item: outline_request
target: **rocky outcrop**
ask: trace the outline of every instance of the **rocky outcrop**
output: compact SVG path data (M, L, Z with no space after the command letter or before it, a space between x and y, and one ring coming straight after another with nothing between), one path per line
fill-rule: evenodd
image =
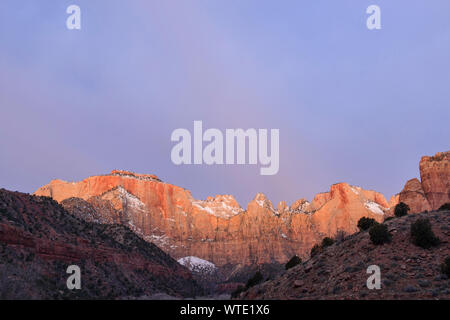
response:
M409 207L411 213L415 213L427 211L431 211L431 207L426 196L422 187L422 185L418 179L415 178L408 181L403 189L399 195L399 202L406 203Z
M103 223L119 223L127 226L148 241L154 243L176 259L188 256L194 256L211 262L220 267L227 264L243 264L284 263L296 254L305 257L309 254L311 247L327 236L333 236L339 231L350 233L357 231L357 222L362 216L371 217L381 222L388 205L383 195L373 191L369 191L343 183L333 185L329 192L318 194L311 203L302 198L289 206L282 201L275 209L264 194L257 194L244 211L231 195L211 197L203 201L194 199L188 190L163 182L154 175L144 175L123 171L114 171L108 175L90 177L82 181L74 183L55 180L35 192L36 195L50 196L78 216L85 210L91 221ZM97 213L92 212L91 207L95 209ZM78 202L72 198L80 198Z
M84 299L107 298L111 299L148 296L157 293L162 293L177 297L190 297L202 294L200 287L193 279L191 272L154 245L145 241L123 225L90 223L70 214L61 206L50 198L33 196L26 194L0 189L0 298L5 299ZM82 287L80 290L68 290L66 286L67 275L66 270L69 265L80 266ZM87 202L79 202L90 212L95 215ZM75 205L77 201L70 199L65 204Z
M450 151L438 153L433 157L426 156L422 158L419 165L420 169L421 182L423 190L432 210L436 210L445 203L450 202Z
M433 210L436 210L445 203L450 202L450 151L437 153L435 156L423 156L419 164L421 181L417 179L412 179L408 181L403 189L398 196L398 202L394 202L390 205L392 207L399 202L405 202L410 208L410 213L416 213Z

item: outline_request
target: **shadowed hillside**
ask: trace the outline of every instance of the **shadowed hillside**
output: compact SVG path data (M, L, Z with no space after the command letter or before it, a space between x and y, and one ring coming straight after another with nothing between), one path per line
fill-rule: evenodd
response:
M334 244L326 248L320 253L301 264L287 271L280 277L253 287L240 295L241 299L450 299L449 279L441 270L441 265L450 254L450 210L436 212L415 214L399 218L394 218L384 222L391 235L391 242L380 245L373 244L368 231L360 232L346 238L340 243ZM441 240L437 246L428 249L424 249L414 244L411 235L411 224L421 218L428 218L433 232ZM366 272L369 265L376 265L380 267L381 273L381 290L368 290L366 283L369 276Z
M85 299L106 298L111 299L148 296L158 293L168 294L175 297L190 297L202 293L188 269L179 264L156 246L143 240L125 226L90 223L71 215L55 201L49 198L8 191L0 189L0 299ZM78 290L67 290L66 281L69 276L66 272L68 265L78 265L81 269L81 278L82 288Z

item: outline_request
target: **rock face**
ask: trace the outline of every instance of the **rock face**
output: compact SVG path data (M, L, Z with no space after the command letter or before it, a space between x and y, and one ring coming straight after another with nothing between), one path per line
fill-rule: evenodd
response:
M432 210L437 210L442 205L450 201L450 151L439 153L432 157L424 156L420 162L420 173L423 190Z
M159 293L179 297L189 297L202 294L200 287L193 279L191 272L154 245L143 240L125 226L119 225L89 223L70 214L60 205L50 198L33 196L26 194L0 189L0 299L94 299L103 298L114 299L149 296ZM81 268L81 290L67 290L66 281L69 276L66 272L69 265L76 265ZM69 204L75 204L72 198Z
M359 219L363 217L368 217L373 218L378 221L384 220L384 214L388 207L388 203L383 195L374 191L370 191L364 190L358 187L354 187L344 183L333 185L328 193L317 195L311 205L311 210L315 211L311 216L314 224L322 234L335 235L337 231L341 230L347 233L353 233L358 230L357 225Z
M402 202L408 204L411 213L415 213L427 211L431 211L431 207L420 182L417 178L415 178L410 180L406 183L404 188L399 195L399 202Z
M450 151L438 153L434 156L423 156L419 164L421 181L417 179L412 179L408 181L403 189L398 196L398 201L406 203L410 208L410 213L416 213L433 210L436 210L445 203L450 202ZM392 206L396 204L395 201Z
M299 265L292 268L279 277L256 286L241 294L240 299L276 299L308 299L312 300L321 299L367 299L384 300L399 299L403 300L430 299L439 299L448 300L450 296L448 276L441 274L440 266L450 253L448 242L450 238L450 211L443 211L406 216L384 222L392 235L392 242L379 246L373 244L367 231L351 235L341 242L328 247L324 251ZM410 230L411 224L419 218L429 218L434 234L442 240L439 246L426 250L416 246L411 241ZM369 290L366 284L369 277L367 270L370 265L376 265L380 268L381 276L381 290Z
M245 211L231 195L211 197L204 201L194 199L188 190L163 182L154 175L145 175L116 170L107 175L89 177L82 181L74 183L56 180L37 190L34 194L52 197L76 216L87 212L90 221L105 223L119 223L127 226L146 240L155 244L176 259L193 256L209 261L220 267L229 264L240 264L245 265L277 262L284 263L296 254L303 257L307 256L312 246L320 241L326 236L333 236L339 231L350 233L357 231L357 222L362 216L371 217L381 222L389 206L382 194L373 191L369 191L343 183L333 185L329 192L318 194L310 204L304 199L297 200L290 208L282 201L275 210L270 200L260 193L250 202Z

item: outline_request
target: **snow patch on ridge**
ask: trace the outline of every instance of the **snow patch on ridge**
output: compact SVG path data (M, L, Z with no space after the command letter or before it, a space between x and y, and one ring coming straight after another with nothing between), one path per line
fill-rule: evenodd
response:
M202 201L198 200L191 202L193 206L209 214L221 218L228 219L243 212L244 211L242 208L230 205L223 201Z
M264 207L265 201L261 200L256 200L257 204L261 207Z
M122 201L124 205L124 207L128 209L129 208L144 211L146 207L144 203L137 197L129 192L121 186L120 185L117 189L117 190Z
M206 206L204 207L202 206L198 203L193 202L193 205L201 210L205 211L210 214L213 215L215 215L215 213L211 208Z
M358 195L360 193L361 189L360 187L350 186L351 190L356 194Z
M378 203L371 201L366 201L364 204L366 208L373 212L373 213L377 214L384 215L383 207L378 204Z

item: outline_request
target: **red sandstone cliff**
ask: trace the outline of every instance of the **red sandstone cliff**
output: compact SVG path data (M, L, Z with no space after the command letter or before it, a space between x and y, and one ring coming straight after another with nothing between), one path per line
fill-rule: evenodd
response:
M394 205L399 202L405 202L410 208L410 213L416 213L433 210L436 210L445 203L450 202L450 151L437 153L435 156L423 156L419 164L421 181L417 179L412 179L408 181L403 189L398 196L398 202L391 204Z
M107 175L90 177L80 182L74 183L55 180L36 191L36 195L49 196L60 202L70 211L76 214L84 214L92 221L104 223L120 223L128 226L145 239L156 244L175 258L194 256L210 261L220 266L228 263L235 264L257 264L271 262L279 262L283 263L295 254L305 256L313 245L326 236L331 236L340 230L350 233L356 232L358 220L365 215L381 221L388 204L383 195L373 191L368 191L342 183L333 185L329 192L317 195L311 204L303 199L296 201L290 208L283 202L275 209L270 201L262 194L258 194L248 205L246 210L242 209L231 195L211 197L204 201L194 199L188 190L162 182L154 175L140 175L123 171L114 171ZM82 198L84 202L71 198Z
M439 153L431 157L427 156L421 158L420 165L420 174L422 183L422 187L432 210L436 210L442 205L450 201L450 151Z
M417 179L409 180L401 194L392 197L388 203L383 195L374 191L369 191L343 183L332 185L329 192L317 194L311 203L302 198L289 206L284 202L280 202L275 208L263 194L259 194L250 202L245 211L231 195L211 197L204 201L194 199L188 190L163 182L155 176L115 170L108 175L94 176L75 183L56 180L37 190L35 194L49 196L60 202L73 214L82 215L89 220L104 223L118 223L126 225L148 241L154 243L177 259L187 256L196 256L214 263L219 266L227 264L257 264L275 262L284 263L295 254L302 256L308 255L311 247L326 236L333 236L339 231L350 233L357 231L357 222L362 217L371 217L381 222L390 209L401 200L411 206L411 212L420 212L439 208L444 203L449 202L449 152L437 154L433 157L423 157L420 163L421 183ZM82 198L83 202L70 198Z

